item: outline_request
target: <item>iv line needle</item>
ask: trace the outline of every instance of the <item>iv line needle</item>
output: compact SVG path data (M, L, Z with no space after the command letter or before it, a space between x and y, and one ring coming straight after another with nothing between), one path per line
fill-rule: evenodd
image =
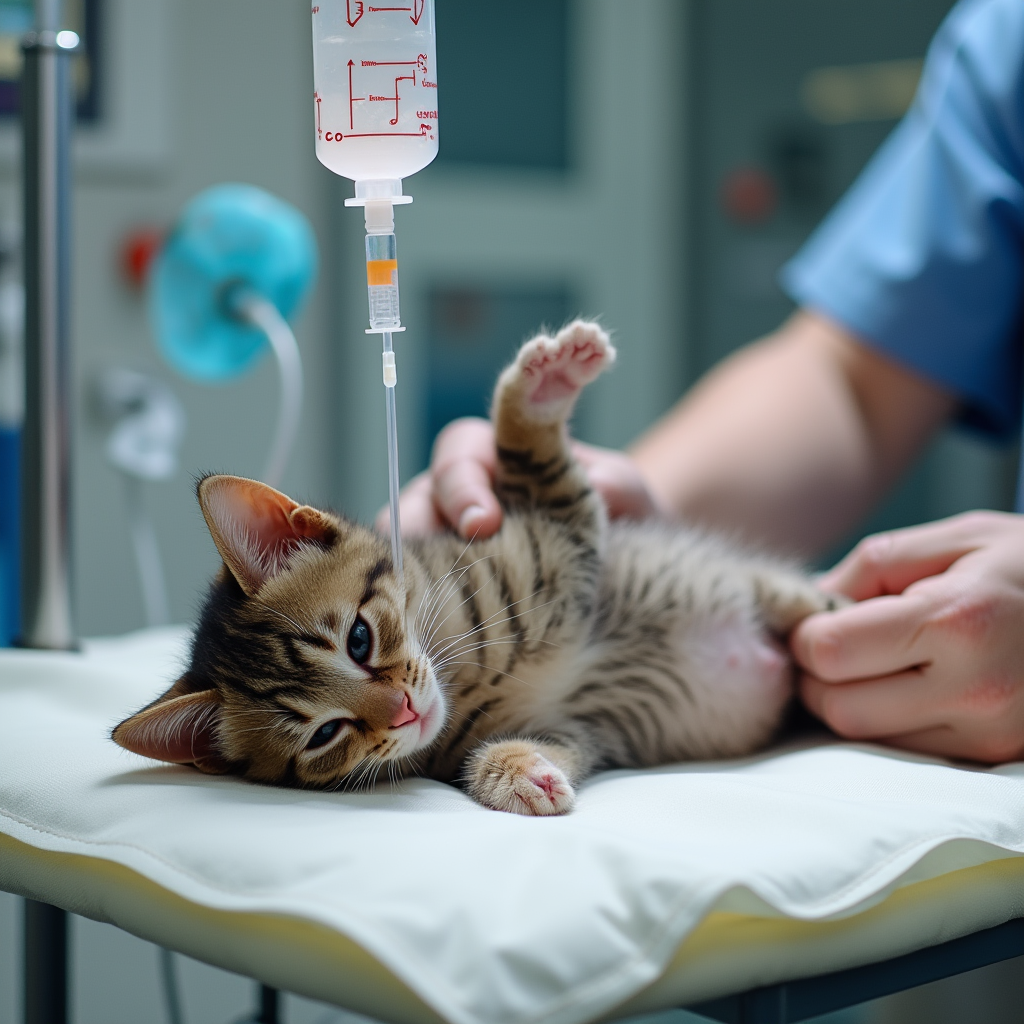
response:
M390 517L391 541L394 566L400 583L404 586L404 573L401 540L401 531L399 501L400 490L395 390L395 384L393 378L391 383L385 383L386 398ZM388 353L392 353L391 366L394 367L392 340L392 332L384 331L382 335L386 363Z

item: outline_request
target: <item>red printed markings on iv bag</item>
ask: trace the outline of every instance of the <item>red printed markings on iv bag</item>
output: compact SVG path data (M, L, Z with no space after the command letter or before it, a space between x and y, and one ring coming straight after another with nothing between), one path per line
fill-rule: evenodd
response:
M421 123L417 132L375 132L355 133L327 132L323 138L328 142L342 142L344 138L382 137L423 137L433 140L434 136L431 134L433 126L426 123Z
M361 137L394 135L407 136L427 136L432 129L430 125L421 124L418 132L355 132L355 117L357 105L366 102L379 102L394 103L394 117L389 119L389 125L396 126L400 120L402 97L400 82L411 82L414 89L419 84L416 73L427 74L427 54L419 53L415 60L401 61L380 61L359 59L358 65L352 58L348 62L349 108L349 132L343 134L339 132L327 132L325 141L340 141L346 137ZM386 67L412 67L412 74L393 76L394 95L381 92L375 93L365 86L366 95L356 95L356 75L364 69L383 68ZM437 118L436 111L416 111L416 117L421 120ZM424 86L428 85L424 77L421 81ZM435 89L437 84L429 83Z
M427 71L427 55L420 53L416 60L404 61L386 61L360 60L360 67L395 66L415 66L425 75ZM421 84L427 85L425 81Z
M411 6L364 6L364 0L346 0L346 19L350 27L355 27L365 14L401 12L409 14L410 19L414 24L418 25L422 17L426 0L412 0ZM314 8L315 14L320 8Z

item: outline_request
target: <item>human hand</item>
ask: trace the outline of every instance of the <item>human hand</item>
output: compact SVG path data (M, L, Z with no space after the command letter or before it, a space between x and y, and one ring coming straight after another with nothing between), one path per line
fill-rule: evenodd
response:
M497 532L502 522L502 511L493 490L496 461L493 432L490 421L477 418L464 418L452 422L442 430L435 441L430 468L413 479L402 492L400 507L403 535L415 536L437 532L451 524L463 538L486 538ZM591 485L604 497L610 517L645 518L656 514L657 510L644 481L632 459L626 453L573 442L573 453L586 469ZM386 507L377 516L376 527L384 533L389 529L389 513Z
M993 763L1024 758L1024 516L990 512L972 512L941 521L868 537L819 581L823 589L843 594L858 602L838 611L811 616L799 625L790 639L794 656L801 667L800 692L807 707L844 738L873 740L924 753Z

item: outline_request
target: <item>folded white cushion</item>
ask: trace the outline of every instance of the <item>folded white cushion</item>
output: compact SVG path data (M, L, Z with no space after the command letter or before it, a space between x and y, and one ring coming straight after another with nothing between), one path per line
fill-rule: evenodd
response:
M83 654L0 652L0 834L0 886L121 924L142 935L298 991L399 1020L574 1024L596 1018L631 1000L634 1007L712 997L730 988L877 959L1020 915L1021 860L971 888L969 868L1024 853L1024 764L973 771L869 747L838 744L780 751L744 761L603 774L584 786L575 812L563 818L533 819L484 810L452 787L418 779L360 794L332 794L265 788L148 761L120 750L107 738L111 726L168 686L184 660L184 633L168 629L89 643ZM869 941L846 941L834 925L828 957L797 951L809 971L766 947L762 962L746 949L742 976L729 976L705 958L699 971L680 963L679 952L707 916L820 921L850 918L851 936L893 893L945 875L967 880L954 900L933 886L912 926L886 925ZM310 949L289 968L283 947Z

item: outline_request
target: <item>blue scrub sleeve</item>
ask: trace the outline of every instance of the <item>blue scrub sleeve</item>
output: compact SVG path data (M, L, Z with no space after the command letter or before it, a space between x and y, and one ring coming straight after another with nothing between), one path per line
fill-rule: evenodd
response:
M873 158L855 184L782 273L782 285L798 304L829 316L872 345L961 397L964 421L998 436L1009 436L1019 423L1021 402L1021 293L1024 280L1024 4L1021 0L962 0L950 13L930 47L922 81L911 110Z

